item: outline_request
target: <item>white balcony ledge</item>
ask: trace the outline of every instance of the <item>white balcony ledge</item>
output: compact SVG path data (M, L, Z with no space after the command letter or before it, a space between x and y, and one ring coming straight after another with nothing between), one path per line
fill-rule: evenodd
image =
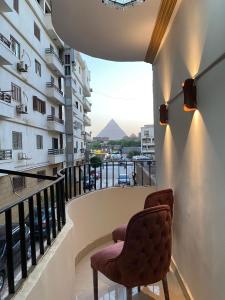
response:
M47 121L47 126L49 131L64 133L65 131L65 127L64 122L63 120L59 120L59 119L53 116L48 116Z
M86 115L84 115L84 126L91 126L91 119Z
M17 63L18 61L17 57L14 54L11 50L10 47L10 41L7 40L1 33L0 36L0 66L3 65L13 65Z
M63 63L59 57L50 49L46 49L45 54L46 62L49 67L53 73L57 76L64 76L64 68Z
M47 82L46 89L47 97L52 101L57 104L61 104L64 105L65 103L64 99L63 92L58 89L60 88L57 88L54 84L48 83Z
M91 107L92 105L88 99L84 97L83 99L83 103L84 111L87 112L91 112Z
M40 300L55 299L53 300L70 299L76 299L75 285L76 281L75 264L89 251L96 246L96 242L105 241L105 237L108 237L112 230L120 224L126 223L132 215L143 208L145 197L150 193L155 191L155 187L129 187L125 188L112 188L94 192L82 196L71 201L67 208L67 222L58 236L55 242L25 282L22 288L17 295L17 299ZM93 299L91 290L91 295L90 299Z
M48 152L48 159L50 164L56 164L61 163L65 161L65 156L64 149L49 149Z
M64 43L60 38L56 32L53 26L52 21L52 15L50 14L46 14L45 17L45 22L46 28L48 32L49 35L54 42L59 48L63 48L64 47Z
M4 101L0 100L0 118L13 118L15 113L15 107L10 103L8 103Z
M11 0L1 0L0 3L0 12L7 13L7 12L11 12L13 11L12 6L13 8L13 1Z

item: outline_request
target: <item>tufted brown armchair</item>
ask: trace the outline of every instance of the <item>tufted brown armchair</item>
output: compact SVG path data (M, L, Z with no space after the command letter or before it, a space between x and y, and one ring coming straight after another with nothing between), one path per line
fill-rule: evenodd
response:
M132 300L132 288L138 286L152 284L162 280L165 294L165 299L169 300L169 294L167 280L166 276L169 269L171 258L171 215L169 206L163 205L143 210L132 217L128 224L125 242L121 242L108 246L91 257L91 266L93 270L94 296L94 300L98 300L98 270L111 280L126 287L127 291L127 300Z
M150 194L146 197L144 207L144 209L152 207L159 205L167 205L170 207L171 213L172 218L173 216L173 208L174 200L173 193L172 189L164 189L166 190L161 190ZM117 228L112 232L112 237L114 241L115 242L119 241L123 241L125 240L127 224L123 224Z

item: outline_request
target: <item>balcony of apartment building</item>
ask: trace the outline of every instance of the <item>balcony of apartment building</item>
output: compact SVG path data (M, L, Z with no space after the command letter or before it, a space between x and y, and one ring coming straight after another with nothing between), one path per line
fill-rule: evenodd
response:
M47 84L46 82L46 93L48 98L55 103L58 104L64 105L65 104L64 99L64 95L62 91L53 83L52 82L48 82Z
M12 51L11 48L11 43L4 35L0 33L0 66L9 65L13 65L17 63L18 61L18 59Z
M65 160L65 153L64 149L49 149L48 152L48 159L50 164L56 164L63 163Z
M0 3L0 12L5 13L14 11L13 10L13 0L2 0Z
M85 97L83 99L83 105L84 111L85 113L90 112L91 112L91 107L92 105L90 101Z
M47 48L45 51L45 56L47 65L48 65L51 70L56 76L60 77L64 76L64 71L63 60L55 53L54 49L50 48Z
M64 47L64 43L58 35L55 30L52 23L52 14L50 13L46 13L45 16L45 24L47 31L49 35L57 46L57 47L62 48Z
M91 126L91 120L85 113L84 116L84 126Z
M15 106L12 105L11 100L11 94L7 93L9 92L0 91L0 118L13 118L15 114Z
M65 131L65 129L64 120L61 119L56 117L55 115L49 115L47 116L47 120L48 130L50 131L64 133Z

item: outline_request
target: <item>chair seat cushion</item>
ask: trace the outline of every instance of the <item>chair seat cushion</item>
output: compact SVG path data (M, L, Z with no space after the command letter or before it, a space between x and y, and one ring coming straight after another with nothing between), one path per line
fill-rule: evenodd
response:
M124 242L120 242L106 247L95 254L91 257L91 264L92 268L102 273L116 282L117 282L119 276L118 271L114 262L114 258L118 257L120 254L123 248L124 244Z
M127 228L127 224L124 224L114 230L112 233L112 237L114 241L114 242L121 241L125 241L126 232Z

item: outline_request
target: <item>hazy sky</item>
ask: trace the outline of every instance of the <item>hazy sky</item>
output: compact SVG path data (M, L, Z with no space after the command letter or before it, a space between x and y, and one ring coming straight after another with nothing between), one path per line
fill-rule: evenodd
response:
M142 62L124 63L113 62L94 58L81 54L87 63L88 67L91 72L91 86L93 89L92 97L90 99L92 103L92 112L89 114L92 121L92 125L91 129L93 137L97 135L109 121L113 118L128 135L132 133L138 134L140 131L140 127L146 124L153 124L153 106L152 83L152 69L151 65Z

